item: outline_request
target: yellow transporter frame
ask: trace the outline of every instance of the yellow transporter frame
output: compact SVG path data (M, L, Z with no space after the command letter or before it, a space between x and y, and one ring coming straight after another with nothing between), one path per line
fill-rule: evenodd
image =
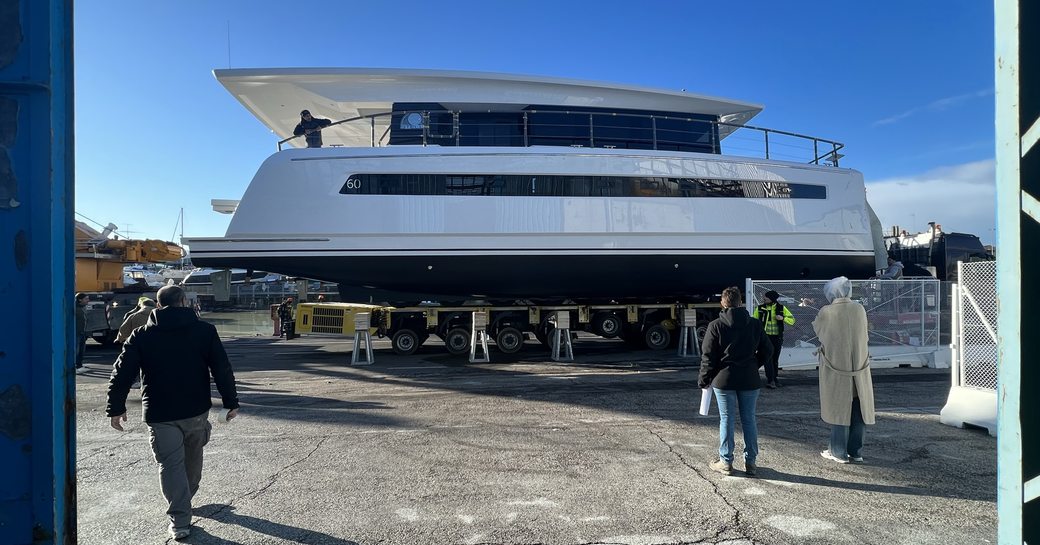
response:
M360 313L371 313L370 333L379 336L392 335L392 314L397 313L422 313L426 323L426 330L437 328L440 314L477 311L488 312L523 312L527 314L529 325L538 325L543 314L559 311L576 311L578 325L587 325L596 311L612 310L623 314L629 323L637 323L641 312L649 310L667 310L670 316L660 323L670 330L676 330L678 313L681 308L718 310L718 302L688 304L580 305L525 306L466 306L450 307L428 306L400 308L389 306L349 303L300 303L296 310L296 333L328 334L353 336L355 332L355 316Z
M374 305L343 303L300 303L296 309L296 333L329 334L351 336L355 335L355 316L360 313L371 313L371 322L370 334L377 334L381 326L385 329L388 325L391 307Z

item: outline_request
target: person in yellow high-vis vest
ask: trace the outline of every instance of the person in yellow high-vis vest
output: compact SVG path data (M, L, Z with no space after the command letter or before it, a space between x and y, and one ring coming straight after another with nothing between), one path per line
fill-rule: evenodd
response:
M753 317L760 320L763 324L765 333L773 348L772 358L765 366L767 382L766 387L774 389L780 385L778 378L778 364L783 342L784 325L795 325L795 319L789 310L783 305L778 302L779 294L771 289L764 294L764 303L755 308Z

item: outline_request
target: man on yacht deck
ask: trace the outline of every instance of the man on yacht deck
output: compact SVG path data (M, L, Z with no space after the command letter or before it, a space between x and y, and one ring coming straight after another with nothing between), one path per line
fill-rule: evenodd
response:
M318 148L322 147L321 129L330 125L332 120L313 117L308 110L301 110L301 122L294 128L294 136L306 135L305 137L308 148Z

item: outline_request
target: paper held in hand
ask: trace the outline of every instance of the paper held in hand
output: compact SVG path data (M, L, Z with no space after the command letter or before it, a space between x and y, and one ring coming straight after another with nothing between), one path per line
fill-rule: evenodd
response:
M224 424L229 422L228 417L230 410L225 408L220 411L219 415L216 420L220 423Z
M702 393L701 397L699 410L699 414L703 416L707 416L711 405L712 393L712 388L705 388L707 389L702 389Z

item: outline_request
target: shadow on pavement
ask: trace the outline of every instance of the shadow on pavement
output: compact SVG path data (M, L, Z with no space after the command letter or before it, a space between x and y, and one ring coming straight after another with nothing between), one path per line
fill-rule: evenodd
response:
M323 533L249 516L234 513L234 506L226 504L210 504L194 509L196 516L209 519L223 524L236 525L247 529L292 543L331 545L359 545L354 541L346 540ZM207 544L211 543L230 544L234 543L211 535L196 526L189 537L183 543ZM200 538L196 542L196 532Z
M191 534L187 538L178 541L168 540L167 543L182 543L196 545L244 545L244 544L215 536L209 533L203 528L194 524L191 529Z
M982 489L974 490L970 493L959 490L950 490L946 493L941 493L934 488L912 487L842 481L815 476L786 473L769 468L759 467L758 477L762 479L816 486L821 486L846 489L850 491L937 497L946 498L952 497L960 499L983 501L995 501L995 494Z

